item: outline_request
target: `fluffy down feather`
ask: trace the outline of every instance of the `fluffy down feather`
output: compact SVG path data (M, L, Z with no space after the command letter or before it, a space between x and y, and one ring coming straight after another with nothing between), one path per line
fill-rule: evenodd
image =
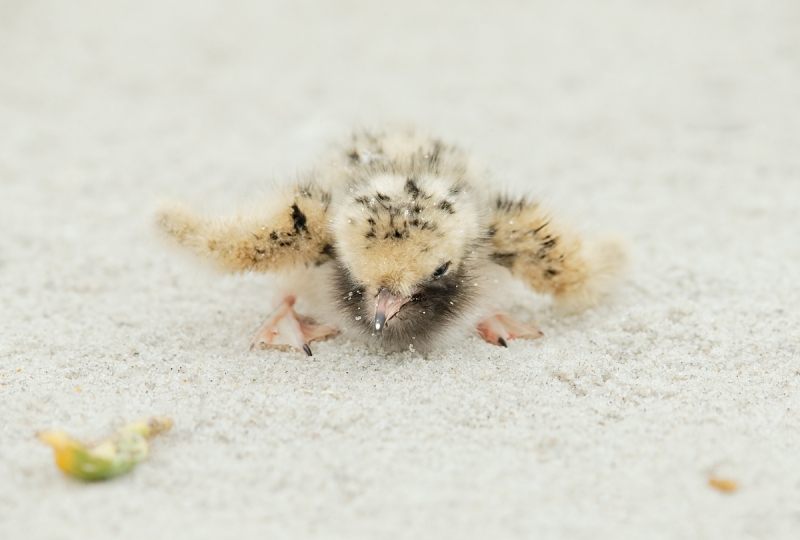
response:
M278 337L279 331L268 323L257 335L258 343L290 344L309 353L308 341L331 333L306 331L308 320L293 313L294 297L311 302L313 315L346 332L389 349L408 348L425 351L476 328L486 340L503 346L510 338L541 335L535 328L505 316L496 316L485 282L502 267L539 293L551 294L560 302L574 306L590 305L608 292L626 263L625 251L618 240L604 238L585 241L536 202L498 196L484 172L475 166L464 152L437 139L403 130L381 133L361 132L331 152L303 182L273 195L270 200L233 217L221 219L200 216L180 204L164 205L157 215L160 227L180 244L227 271L255 271L289 275L284 286L291 303L282 308L292 320L305 322L287 326L296 329L295 336Z

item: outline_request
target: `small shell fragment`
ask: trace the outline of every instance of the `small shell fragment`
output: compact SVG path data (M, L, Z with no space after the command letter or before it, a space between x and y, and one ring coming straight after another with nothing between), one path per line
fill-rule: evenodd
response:
M738 488L737 482L728 479L714 478L710 478L708 482L710 486L722 492L729 493L735 492Z
M92 445L86 445L68 436L62 431L44 431L37 434L38 438L53 448L57 466L66 474L87 481L96 481L109 479L124 474L149 457L149 439L161 432L170 429L173 424L172 419L165 417L150 417L124 426L116 431L112 436Z

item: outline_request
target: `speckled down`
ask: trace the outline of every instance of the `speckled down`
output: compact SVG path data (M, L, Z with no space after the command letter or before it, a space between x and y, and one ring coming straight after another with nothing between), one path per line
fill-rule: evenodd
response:
M800 240L800 93L800 6L795 0L678 2L413 2L304 3L300 2L0 2L0 538L650 538L800 538ZM432 129L472 150L511 191L533 190L590 231L614 229L627 234L636 262L627 280L607 302L582 315L559 312L546 300L521 290L499 291L513 315L538 321L546 338L497 348L474 339L423 359L410 353L385 355L339 338L316 345L314 358L278 351L247 352L248 339L268 312L274 289L264 276L221 277L177 256L154 234L151 211L162 198L177 197L219 214L289 179L329 141L352 127L405 120ZM101 437L120 423L153 414L173 416L176 427L152 443L152 459L127 476L102 485L81 485L62 476L35 432L56 427L82 438ZM739 490L725 494L708 486L711 478L736 480Z

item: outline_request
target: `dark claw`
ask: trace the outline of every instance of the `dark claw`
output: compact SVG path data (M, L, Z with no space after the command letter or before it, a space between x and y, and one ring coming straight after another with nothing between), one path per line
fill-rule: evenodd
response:
M506 347L507 347L507 344L504 338L500 337L498 338L498 342L501 346Z
M313 356L312 353L312 352L308 344L303 344L303 349L304 351L309 357Z

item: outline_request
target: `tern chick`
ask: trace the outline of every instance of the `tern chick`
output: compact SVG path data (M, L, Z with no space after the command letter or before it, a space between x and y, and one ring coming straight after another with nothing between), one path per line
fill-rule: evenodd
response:
M492 344L506 346L510 338L542 336L537 327L498 311L487 283L504 274L525 282L531 289L572 305L589 305L608 291L626 263L625 252L616 240L604 238L585 241L534 200L501 196L486 174L458 147L410 131L358 132L344 144L336 147L318 167L293 186L274 192L267 201L230 218L206 218L179 204L164 205L157 214L160 227L177 242L229 272L256 271L284 277L283 297L254 338L251 346L288 345L311 355L310 342L342 331L385 348L427 351L473 331ZM293 307L299 298L311 306L313 318L297 314Z

